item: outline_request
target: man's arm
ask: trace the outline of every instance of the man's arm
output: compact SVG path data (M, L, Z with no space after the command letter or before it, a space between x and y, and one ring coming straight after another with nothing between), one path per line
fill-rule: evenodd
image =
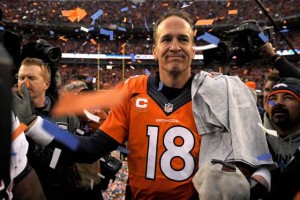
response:
M35 115L33 104L28 90L25 83L21 86L22 98L18 97L17 95L13 94L13 109L21 122L27 125L26 134L36 142L42 146L52 148L58 148L62 150L63 154L67 155L69 160L73 162L86 162L91 163L115 149L119 146L119 143L107 134L100 130L95 133L89 137L83 137L77 136L66 131L61 129L51 122L47 120Z
M267 43L265 47L264 48L264 57L269 60L271 61L274 66L279 72L281 77L291 77L300 78L300 69L295 65L284 58L277 54L271 43Z
M116 149L120 144L115 140L104 132L100 130L96 131L92 136L86 137L78 136L61 129L54 124L38 116L28 127L26 134L36 142L41 145L50 148L57 148L62 150L72 161L88 163L92 163L101 157Z

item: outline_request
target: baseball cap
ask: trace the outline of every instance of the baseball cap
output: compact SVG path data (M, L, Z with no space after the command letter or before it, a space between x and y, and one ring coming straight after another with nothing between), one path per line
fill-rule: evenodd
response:
M222 171L222 164L214 164L210 161L201 166L195 175L192 181L199 195L199 199L204 200L213 200L217 199L232 200L250 200L250 185L246 178L243 174L238 168L234 166L234 170L230 171Z
M271 95L278 93L288 93L292 95L300 102L300 79L295 78L291 77L286 77L288 78L283 78L281 79L277 82L275 84L272 88L269 94L268 99L269 99Z

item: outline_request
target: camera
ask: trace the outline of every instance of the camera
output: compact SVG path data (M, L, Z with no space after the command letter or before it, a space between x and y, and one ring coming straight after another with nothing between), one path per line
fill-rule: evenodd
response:
M249 21L244 21L238 26L230 30L222 32L219 37L220 41L218 47L211 49L203 51L204 61L205 65L226 66L234 59L235 59L237 67L254 60L261 59L263 52L261 51L264 46L269 40L270 43L273 39L273 27L265 27L261 28L255 20L251 20Z
M42 39L38 39L38 40L34 42L30 42L23 46L22 49L21 56L21 60L25 59L26 57L37 58L41 59L42 60L46 63L51 63L53 64L58 63L61 58L62 54L61 53L61 49L53 46L46 41Z

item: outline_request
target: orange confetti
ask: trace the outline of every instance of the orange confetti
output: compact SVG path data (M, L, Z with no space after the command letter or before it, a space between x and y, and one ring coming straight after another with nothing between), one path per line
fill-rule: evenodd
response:
M126 24L127 18L125 16L123 22L125 22Z
M218 18L220 19L218 20L222 20L226 18L223 16Z
M74 10L63 10L61 11L62 15L62 16L66 17L71 16L74 12Z
M163 6L166 7L170 4L167 3L164 3Z
M63 10L61 11L62 15L62 16L67 17L68 17L68 19L72 22L74 22L76 19L78 22L81 21L87 14L85 10L78 7L74 10Z
M77 20L78 22L82 20L87 14L85 10L78 7L77 7L75 11L76 11L77 16Z
M238 13L238 10L229 10L228 13L230 15L234 15Z
M24 123L21 123L14 131L12 134L12 141L13 141L28 128L27 127Z
M138 63L142 63L142 61L141 60L137 60Z
M66 36L61 36L60 35L59 40L62 40L66 42L69 40L64 37Z
M229 1L226 6L229 7L231 3Z
M90 92L85 94L77 95L76 95L72 93L67 93L63 95L62 95L53 108L53 114L57 116L61 115L76 114L82 114L84 109L89 109L93 110L93 109L97 108L101 109L108 108L115 105L121 101L122 99L123 94L123 90L113 91L109 90L111 91L104 91Z
M196 22L196 26L211 25L212 25L215 19L205 19L203 20L199 20Z
M91 40L90 38L90 42L95 45L98 43L92 38Z

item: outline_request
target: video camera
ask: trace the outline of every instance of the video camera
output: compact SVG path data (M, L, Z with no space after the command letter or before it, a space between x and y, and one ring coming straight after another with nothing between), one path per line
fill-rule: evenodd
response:
M37 58L41 59L42 60L46 63L50 64L54 64L58 63L61 58L62 54L61 53L61 49L57 47L55 47L50 44L45 40L41 39L38 39L38 40L34 42L30 42L23 46L22 49L21 56L21 60L25 59L26 57Z
M238 26L228 31L226 31L220 34L220 38L221 42L219 43L217 48L206 50L203 51L204 61L205 65L209 64L219 66L227 66L231 62L233 58L236 59L236 65L240 66L248 62L262 58L262 52L261 50L267 42L271 42L273 39L273 27L265 27L261 28L256 21L251 20L243 22Z

